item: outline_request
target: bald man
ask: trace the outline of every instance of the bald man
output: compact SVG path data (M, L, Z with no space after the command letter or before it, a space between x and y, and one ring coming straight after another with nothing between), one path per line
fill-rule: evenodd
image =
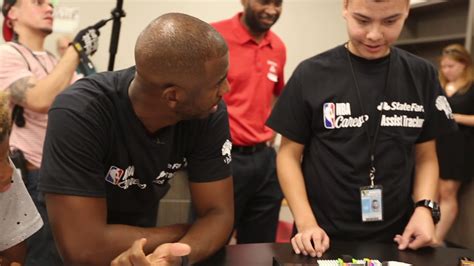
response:
M135 66L124 70L93 75L81 80L57 97L50 111L41 176L40 188L44 193L54 235L65 265L107 265L118 255L138 240L145 254L151 254L161 243L180 242L190 247L189 263L197 262L211 255L225 244L232 229L233 219L232 178L229 164L231 147L227 112L220 98L229 90L226 78L228 67L228 51L225 41L210 25L196 18L183 14L171 13L159 17L150 23L139 36L135 48ZM194 224L178 224L159 228L155 227L159 201L169 189L169 181L176 171L184 168L188 171L192 200L198 215ZM182 257L171 257L165 265L181 264ZM122 262L122 265L138 265L132 261Z

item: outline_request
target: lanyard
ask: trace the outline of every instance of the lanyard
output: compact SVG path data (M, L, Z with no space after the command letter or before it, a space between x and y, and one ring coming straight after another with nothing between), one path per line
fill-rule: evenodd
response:
M49 75L49 72L46 67L41 61L35 54L31 49L26 46L22 44L17 41L15 41L13 42L27 49L29 52L42 68L46 74L47 75ZM46 52L48 56L48 58L51 62L53 66L54 64L51 59L50 56L49 52Z
M375 164L375 159L376 141L379 133L381 121L383 113L383 105L380 112L379 118L376 124L375 133L373 139L371 139L369 130L368 123L366 124L365 129L366 134L368 139L369 147L370 168L369 169L370 187L375 187L375 175L376 171ZM348 60L358 99L363 114L368 114L365 109L363 104L359 85L356 76L349 50L347 42L346 44L346 51ZM390 53L386 79L384 88L382 92L382 96L384 96L387 90L389 82L390 75L391 73L392 53Z

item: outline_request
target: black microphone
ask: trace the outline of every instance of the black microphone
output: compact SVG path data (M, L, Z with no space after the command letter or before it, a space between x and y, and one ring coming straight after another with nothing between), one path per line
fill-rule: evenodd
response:
M110 19L103 19L98 22L92 26L93 28L97 30L104 26L109 21L114 19L112 18L108 18Z
M95 67L87 55L83 54L80 55L80 60L79 67L84 73L85 76L95 73L96 71ZM99 30L102 27L107 24L107 22L114 19L113 17L108 19L103 19L99 21L92 26L95 30Z

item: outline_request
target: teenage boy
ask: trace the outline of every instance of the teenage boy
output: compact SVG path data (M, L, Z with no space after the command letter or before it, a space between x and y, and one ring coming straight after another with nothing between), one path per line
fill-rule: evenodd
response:
M295 219L296 234L291 241L295 253L320 257L329 248L330 240L339 240L397 242L399 249L415 249L432 244L434 233L434 224L440 216L435 202L438 173L438 167L434 139L442 133L455 127L449 105L441 90L435 68L424 60L391 46L397 39L409 12L409 1L391 0L344 0L343 5L343 16L346 20L349 39L347 43L306 60L299 65L287 84L268 121L268 125L283 136L277 159L278 178ZM378 209L371 208L373 199L381 203Z

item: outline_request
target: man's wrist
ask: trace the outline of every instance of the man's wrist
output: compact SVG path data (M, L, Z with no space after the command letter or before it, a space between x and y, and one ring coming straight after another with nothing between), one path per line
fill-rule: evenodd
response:
M76 53L80 56L81 54L82 52L83 54L84 50L80 43L78 42L71 42L70 45L71 46L73 47Z

